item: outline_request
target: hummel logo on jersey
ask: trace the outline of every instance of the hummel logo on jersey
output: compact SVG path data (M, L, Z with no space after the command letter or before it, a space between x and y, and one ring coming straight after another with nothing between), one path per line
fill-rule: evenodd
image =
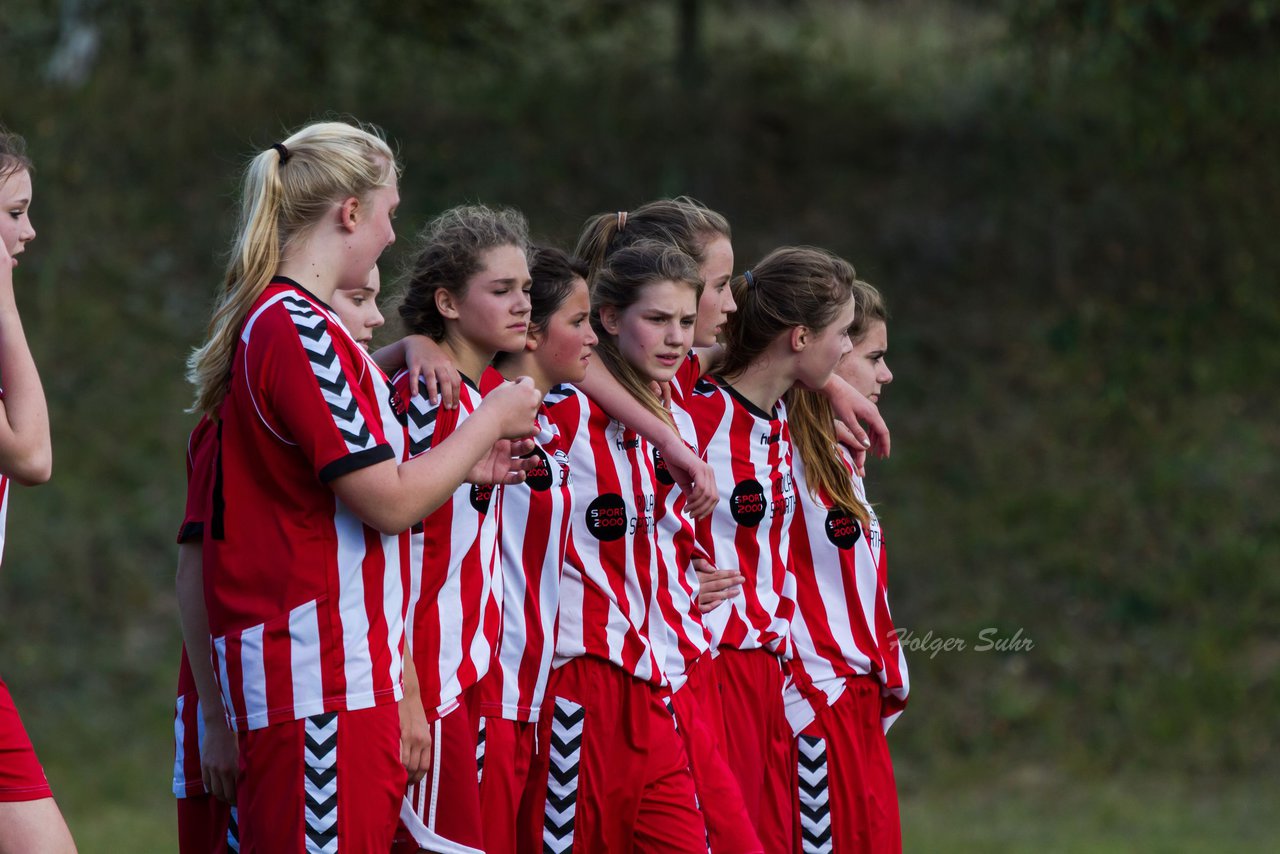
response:
M762 434L759 441L759 444L764 445L769 445L779 443L781 436L781 431L771 434Z

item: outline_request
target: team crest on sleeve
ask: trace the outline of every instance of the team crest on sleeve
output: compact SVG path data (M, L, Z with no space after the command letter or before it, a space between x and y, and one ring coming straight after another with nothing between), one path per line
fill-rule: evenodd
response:
M629 519L627 507L621 495L614 493L606 493L599 496L590 503L585 512L588 531L599 541L612 541L622 538L628 530Z
M824 526L826 534L830 542L842 551L854 547L861 535L861 526L859 521L838 508L833 508L828 514Z
M285 296L282 302L294 325L335 425L351 453L371 449L377 444L352 393L329 333L326 319L307 301L295 296Z
M764 517L766 510L766 503L764 490L760 483L753 479L745 479L736 485L730 497L729 507L733 518L737 524L749 527L757 527Z
M570 483L571 475L568 453L561 449L557 449L553 454L560 468L560 482L556 486L563 487Z

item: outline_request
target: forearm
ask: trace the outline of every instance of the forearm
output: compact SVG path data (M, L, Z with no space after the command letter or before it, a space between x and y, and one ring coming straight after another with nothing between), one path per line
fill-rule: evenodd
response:
M426 453L398 465L393 461L386 461L339 477L330 484L334 492L362 521L385 534L392 535L405 531L445 503L467 478L473 466L491 451L502 436L497 417L489 417L482 406L461 423L449 437Z
M26 485L41 484L50 478L52 465L52 450L47 405L39 375L26 339L11 287L5 288L0 282L0 378L4 391L4 399L0 406L0 472ZM11 275L11 269L6 269L2 275Z
M642 404L624 388L607 368L594 359L589 364L584 380L577 385L609 415L636 432L662 451L669 447L672 442L682 442L678 433L665 421Z
M223 701L214 674L211 656L210 631L203 587L202 549L200 542L180 544L176 581L176 589L183 640L186 646L188 659L196 685L205 720L225 720Z
M375 363L389 376L397 372L405 366L405 348L404 339L400 339L379 349L371 354Z

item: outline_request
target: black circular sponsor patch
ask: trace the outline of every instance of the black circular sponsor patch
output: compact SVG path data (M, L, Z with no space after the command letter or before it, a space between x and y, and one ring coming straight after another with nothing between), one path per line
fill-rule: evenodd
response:
M531 489L539 491L548 491L552 485L552 474L548 458L540 447L535 446L534 450L525 459L535 459L535 467L527 472L525 481Z
M656 477L657 481L664 485L671 485L675 483L673 476L668 468L665 460L658 449L655 446L652 450L652 454Z
M485 515L489 509L494 489L494 485L487 485L473 484L470 491L470 503L477 512Z
M856 544L861 535L861 527L859 521L838 509L834 509L828 512L825 524L825 529L827 537L834 545L843 550L851 548Z
M731 495L729 505L733 519L740 525L751 527L756 527L764 517L766 509L766 502L764 490L759 482L753 479L749 479L740 482L736 485Z
M603 541L614 541L624 536L628 528L628 516L626 504L621 496L615 493L607 493L599 496L590 503L586 510L586 522L589 532L597 539Z

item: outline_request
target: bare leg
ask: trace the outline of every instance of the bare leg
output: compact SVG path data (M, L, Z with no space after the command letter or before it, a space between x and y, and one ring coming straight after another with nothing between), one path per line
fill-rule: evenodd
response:
M0 854L75 854L76 848L66 824L55 802L51 797L30 801L0 802Z

